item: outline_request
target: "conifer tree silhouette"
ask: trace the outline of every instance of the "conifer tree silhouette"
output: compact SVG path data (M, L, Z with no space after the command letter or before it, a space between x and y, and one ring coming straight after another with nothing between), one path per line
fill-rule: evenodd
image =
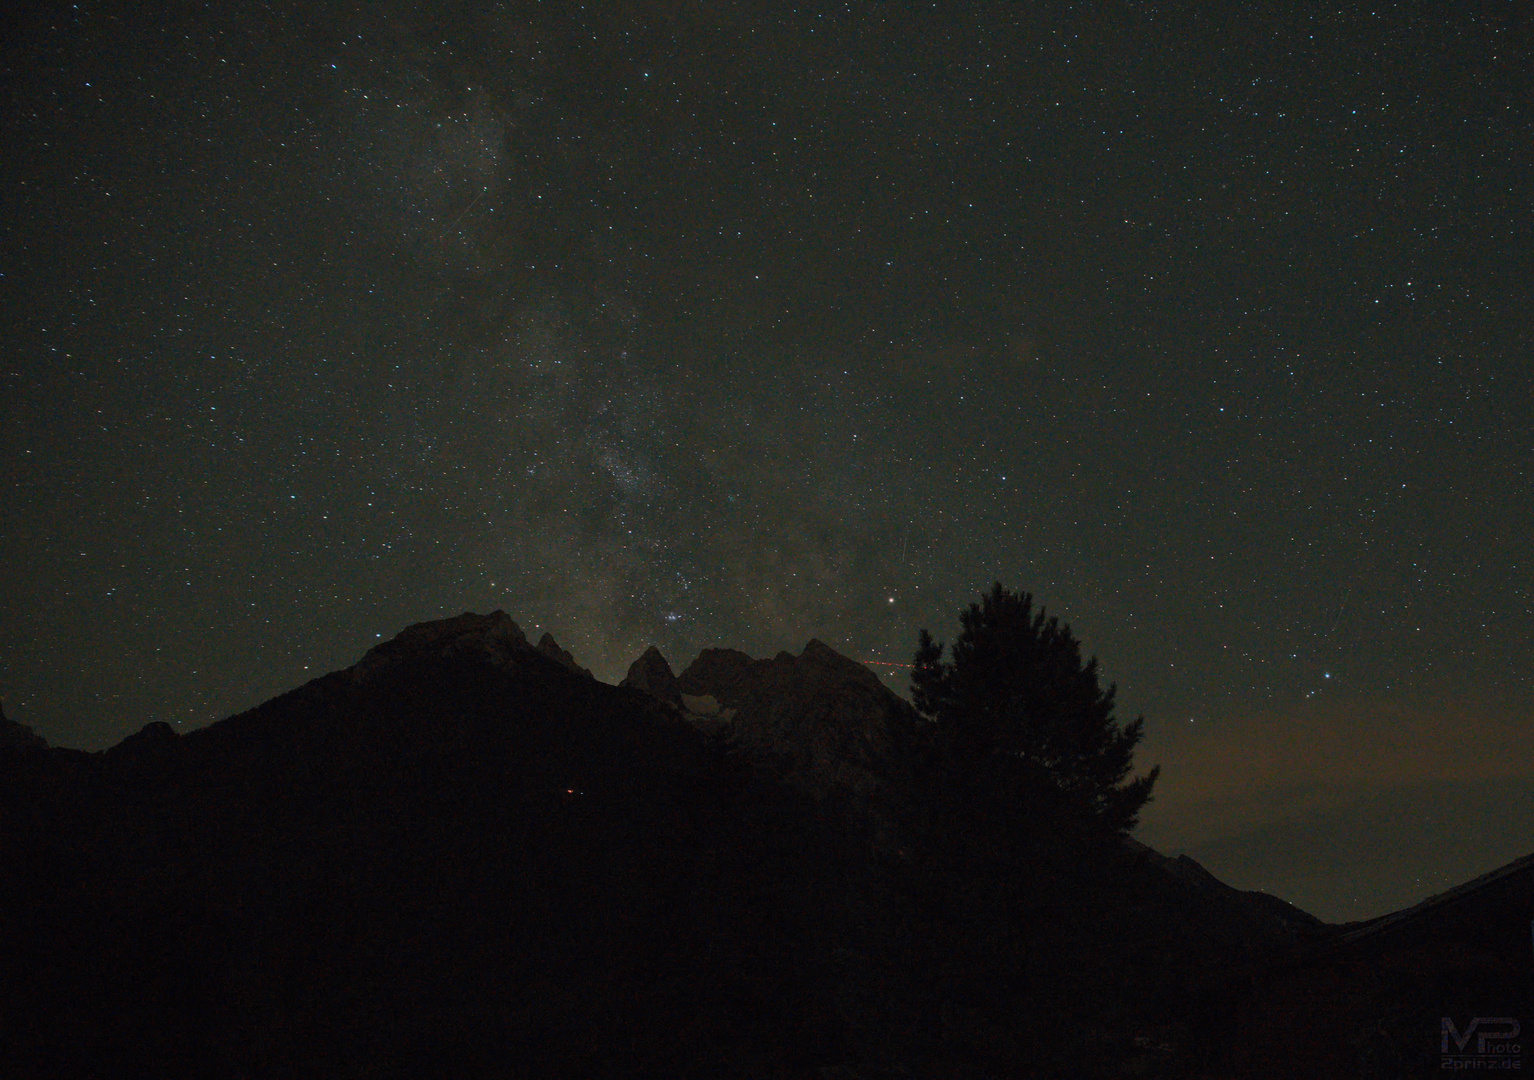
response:
M1000 756L1019 767L1010 771L1016 784L1048 785L1085 818L1117 833L1133 829L1159 775L1159 766L1130 781L1134 749L1143 736L1143 716L1121 727L1114 715L1116 687L1101 688L1096 657L1082 664L1080 644L1068 627L1035 606L1031 593L1006 591L999 582L981 600L960 613L961 629L948 662L943 659L944 646L922 628L912 668L911 693L916 709L933 724L942 746L958 768L973 767Z

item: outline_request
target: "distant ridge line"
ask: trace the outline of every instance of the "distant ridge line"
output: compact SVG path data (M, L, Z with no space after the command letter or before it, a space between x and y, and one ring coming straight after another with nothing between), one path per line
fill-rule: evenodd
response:
M1434 910L1477 893L1500 881L1527 870L1534 870L1534 852L1441 893L1432 895L1410 907L1356 924L1344 924L1342 931L1303 959L1309 960L1316 959L1357 942L1371 938L1393 927L1412 921Z

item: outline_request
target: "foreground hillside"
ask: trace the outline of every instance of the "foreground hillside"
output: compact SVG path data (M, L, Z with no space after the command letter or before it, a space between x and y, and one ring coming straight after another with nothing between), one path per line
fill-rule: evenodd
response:
M1352 944L1280 900L1226 888L1194 863L1075 826L1044 799L1031 807L989 803L934 766L920 721L868 671L818 642L767 661L711 649L678 676L652 649L618 688L597 682L549 638L532 647L509 617L497 612L415 625L361 660L254 709L184 736L157 723L101 755L43 747L10 724L0 751L0 978L8 987L5 1066L15 1075L202 1077L525 1076L1273 1076L1299 1007Z

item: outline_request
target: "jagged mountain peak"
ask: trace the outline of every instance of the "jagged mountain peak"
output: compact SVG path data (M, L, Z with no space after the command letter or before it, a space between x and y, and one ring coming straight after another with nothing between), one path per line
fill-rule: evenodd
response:
M391 639L372 648L350 670L358 682L365 681L381 669L406 656L426 652L448 655L463 651L479 651L502 664L508 662L513 651L530 648L523 630L503 611L498 609L487 615L464 611L460 616L412 624Z
M545 632L536 647L530 644L520 626L504 611L498 609L487 614L465 612L457 616L413 624L389 640L372 648L349 671L355 682L364 683L402 659L427 655L440 657L475 656L501 669L515 668L519 660L534 656L545 658L574 673L591 677L590 671L578 665L571 654L559 646L550 633Z
M682 700L677 688L677 678L667 660L656 646L650 645L640 657L632 663L620 685L642 691L668 704L681 708Z
M712 695L727 705L737 706L744 703L735 699L753 690L759 690L764 682L779 686L812 682L819 684L846 682L860 686L877 696L898 700L869 669L833 649L820 640L811 638L797 657L785 649L769 659L755 659L742 651L726 648L706 648L677 678L683 692Z
M383 645L375 647L371 652L377 652L391 646L429 645L448 642L466 637L481 637L527 645L527 640L519 625L502 610L497 609L485 615L467 611L457 616L412 624Z
M590 670L578 665L570 652L559 646L551 633L545 632L540 639L537 646L539 652L549 657L570 671L590 677L594 677Z
M723 648L705 649L674 681L689 720L704 730L725 732L736 745L777 755L790 761L789 777L821 795L835 788L865 794L878 786L877 763L889 750L893 727L909 715L910 707L880 682L871 671L816 639L810 639L798 657L784 650L770 659L755 659L741 651Z
M873 681L880 686L876 675L863 665L840 653L819 639L813 638L807 642L798 659L800 662L836 668L843 671L850 676Z

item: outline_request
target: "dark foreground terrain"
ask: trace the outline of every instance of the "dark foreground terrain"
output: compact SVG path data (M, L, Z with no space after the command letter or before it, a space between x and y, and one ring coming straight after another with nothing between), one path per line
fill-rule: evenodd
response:
M1413 911L1358 927L1331 928L1271 897L1229 889L1193 863L1081 827L1043 796L1026 804L985 795L995 787L944 770L914 713L864 669L818 642L768 661L710 649L678 677L652 649L619 688L596 682L548 638L535 647L499 612L414 626L358 662L248 712L183 736L157 723L100 755L48 747L0 720L0 911L3 1067L12 1076L127 1077L1152 1077L1417 1076L1440 1071L1440 1016L1530 1018L1532 869L1521 864Z

